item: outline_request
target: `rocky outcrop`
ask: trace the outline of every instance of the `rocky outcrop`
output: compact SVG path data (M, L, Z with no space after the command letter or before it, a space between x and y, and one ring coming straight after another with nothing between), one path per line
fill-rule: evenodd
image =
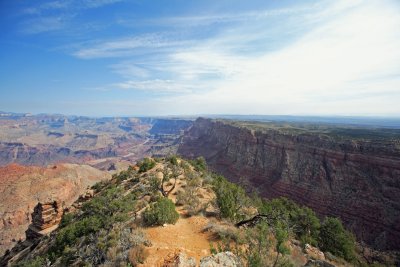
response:
M11 247L19 240L25 240L25 232L31 222L31 215L33 211L33 226L40 231L59 222L61 209L60 203L65 203L66 208L82 195L87 198L86 188L94 184L99 181L109 179L111 175L86 165L66 164L57 165L46 168L42 167L24 166L13 164L5 167L0 167L0 254L3 254L6 249ZM57 199L56 205L52 200ZM37 206L38 202L43 203Z
M36 205L32 214L32 222L27 231L26 232L26 239L34 239L42 236L48 234L55 229L56 229L61 220L63 213L63 208L60 202L56 201L44 203L39 203Z
M235 181L242 177L248 178L251 184L265 197L270 198L284 196L315 209L322 217L327 215L340 217L357 236L376 248L385 249L400 249L400 174L400 151L398 142L357 141L346 138L335 138L331 136L311 133L285 133L272 128L257 130L246 127L238 123L216 121L199 118L185 134L177 153L187 157L204 156L210 167Z
M188 257L185 253L181 252L177 252L179 253L174 253L170 255L168 255L163 264L162 267L196 267L196 261L194 258L190 257Z
M221 252L217 254L211 256L205 257L200 260L200 267L237 267L242 266L242 265L239 258L234 254L231 252L227 251L225 252Z

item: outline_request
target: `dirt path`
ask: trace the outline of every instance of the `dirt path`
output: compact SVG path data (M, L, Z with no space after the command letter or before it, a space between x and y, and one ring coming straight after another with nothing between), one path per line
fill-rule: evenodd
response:
M210 238L209 233L202 233L202 230L208 222L207 218L200 216L195 216L188 218L180 218L175 225L167 225L164 227L152 227L145 230L148 238L152 243L152 247L148 247L149 255L146 261L142 266L162 266L163 261L169 254L181 251L191 257L194 257L198 264L202 257L210 254L210 247L209 243ZM182 213L179 209L178 212Z
M152 242L152 246L148 248L149 256L146 261L142 266L161 266L168 255L181 251L190 257L194 257L199 265L200 259L210 254L210 242L211 238L210 233L202 231L209 221L205 216L198 216L186 217L184 209L181 207L176 207L180 217L175 225L169 224L165 226L151 227L145 229L147 237ZM181 188L183 182L178 180L175 190L171 193L169 198L175 202L176 197L173 193Z

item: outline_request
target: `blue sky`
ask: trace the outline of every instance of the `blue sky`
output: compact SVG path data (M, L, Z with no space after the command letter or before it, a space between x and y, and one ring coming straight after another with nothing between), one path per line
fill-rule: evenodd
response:
M98 116L135 115L253 114L400 116L400 2L396 0L278 1L218 1L204 0L200 1L92 0L43 1L0 1L0 110L39 113L44 112Z

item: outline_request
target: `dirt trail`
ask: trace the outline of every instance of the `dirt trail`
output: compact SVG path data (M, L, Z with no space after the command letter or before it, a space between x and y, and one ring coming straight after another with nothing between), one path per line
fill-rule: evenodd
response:
M209 221L205 216L199 216L185 217L185 210L181 207L177 207L177 210L180 215L180 217L175 225L168 224L164 226L152 227L146 228L145 231L148 239L152 241L152 246L148 248L149 256L146 261L142 266L161 266L168 255L181 251L190 257L194 257L199 265L200 259L210 254L210 242L212 238L210 233L202 231ZM181 183L180 181L175 189L171 194L169 198L175 202L175 196L173 193L181 188Z
M202 233L202 230L208 221L207 218L200 216L194 216L189 218L180 218L175 225L167 225L164 227L154 227L146 229L147 237L152 241L152 247L148 248L149 256L146 261L142 266L162 266L162 264L169 254L181 251L191 257L194 257L198 264L201 258L210 254L209 243L210 237L208 233Z

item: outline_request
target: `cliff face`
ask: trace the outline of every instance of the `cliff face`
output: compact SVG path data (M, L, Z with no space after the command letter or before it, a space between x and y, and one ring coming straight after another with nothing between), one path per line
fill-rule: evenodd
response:
M338 141L336 139L314 134L286 134L273 129L262 131L256 131L222 122L199 118L185 134L177 153L187 157L203 156L212 168L236 181L241 177L246 177L262 196L269 198L284 196L315 209L321 216L328 215L340 217L344 222L359 238L380 249L400 249L400 151L392 144L383 145L366 142L346 140Z

